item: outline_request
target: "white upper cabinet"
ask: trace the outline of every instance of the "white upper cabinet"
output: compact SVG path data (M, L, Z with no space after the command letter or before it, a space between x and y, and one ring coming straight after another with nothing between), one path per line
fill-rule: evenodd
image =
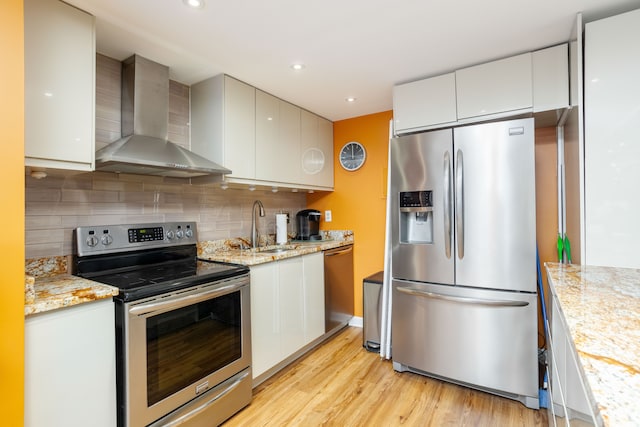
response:
M393 94L394 131L396 135L406 133L489 120L523 114L563 109L569 107L569 61L568 44L559 45L458 70L454 72L394 86Z
M466 119L474 117L491 115L499 113L520 111L524 112L531 111L533 101L532 84L532 57L531 52L455 71L456 79L457 109L458 119Z
M397 134L419 130L427 126L453 124L457 121L456 100L456 86L455 73L447 74L395 86L393 92L394 127Z
M95 114L95 40L94 17L82 11L57 0L24 0L25 48L25 166L84 171L93 171L95 164L95 134L94 130Z
M256 179L264 181L295 184L301 182L299 165L300 153L300 131L301 125L300 108L288 103L260 90L256 90Z
M533 112L539 112L569 107L569 62L568 43L536 51L532 53L533 79Z
M223 178L230 183L319 190L333 190L333 124L296 106L226 75L219 75L191 86L191 150L230 169L232 173ZM317 153L324 155L324 162L319 170L312 169L311 174L305 172L303 166L307 161L307 166L317 167ZM308 125L310 115L314 122L312 131ZM313 147L312 156L309 161L308 149Z
M301 109L300 159L297 163L301 169L301 184L329 189L333 189L333 126L332 122L307 111Z
M219 75L193 85L191 89L191 150L203 156L228 168L233 172L227 177L254 179L255 175L256 156L255 149L255 88L226 75Z

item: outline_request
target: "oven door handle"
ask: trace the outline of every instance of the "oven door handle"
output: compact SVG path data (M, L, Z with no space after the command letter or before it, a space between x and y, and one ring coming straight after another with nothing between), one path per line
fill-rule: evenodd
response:
M247 282L236 282L216 289L200 293L198 293L164 301L153 302L139 305L129 308L129 315L144 315L161 311L166 311L190 305L236 291L247 285Z
M215 393L213 397L208 399L203 403L192 409L191 407L194 406L194 401L186 405L175 413L150 425L149 427L170 427L180 425L197 415L205 410L217 401L238 387L243 380L249 375L250 371L247 371L239 373L222 383L219 387L223 387L225 388Z

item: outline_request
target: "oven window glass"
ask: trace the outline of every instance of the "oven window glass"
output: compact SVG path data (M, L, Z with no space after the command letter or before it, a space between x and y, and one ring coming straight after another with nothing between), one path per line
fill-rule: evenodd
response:
M234 361L241 357L241 305L240 291L236 292L148 318L146 326L147 346L147 399L150 406L175 393Z

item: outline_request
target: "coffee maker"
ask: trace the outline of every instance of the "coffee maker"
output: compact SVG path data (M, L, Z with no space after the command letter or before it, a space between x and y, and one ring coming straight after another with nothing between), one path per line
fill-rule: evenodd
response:
M320 211L312 209L306 209L298 212L296 215L296 223L297 229L296 240L321 240L321 236L319 233L319 224L321 215Z

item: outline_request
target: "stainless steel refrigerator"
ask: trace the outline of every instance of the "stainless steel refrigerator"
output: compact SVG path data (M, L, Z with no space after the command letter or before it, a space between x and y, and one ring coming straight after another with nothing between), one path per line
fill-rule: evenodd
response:
M394 370L420 373L518 400L532 408L538 408L538 389L536 255L534 121L530 118L431 131L391 139L391 172L390 185L392 232L392 356Z

